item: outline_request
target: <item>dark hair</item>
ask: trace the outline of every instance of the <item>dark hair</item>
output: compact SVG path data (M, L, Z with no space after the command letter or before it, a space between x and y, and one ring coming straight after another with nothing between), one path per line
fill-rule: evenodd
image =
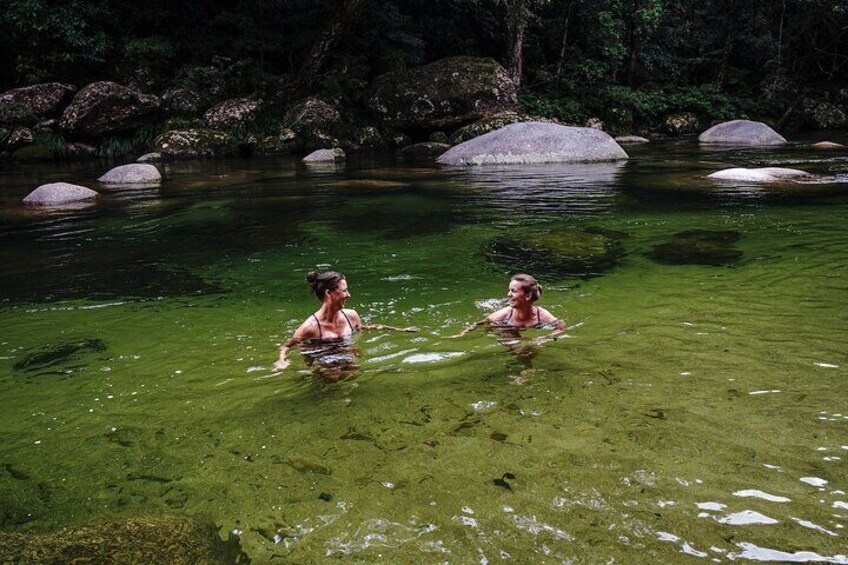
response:
M525 294L531 294L531 302L534 302L542 296L543 290L542 286L537 281L534 277L528 274L517 274L510 279L516 281L522 284L522 289Z
M326 291L332 291L337 290L342 280L346 280L343 274L333 271L324 272L320 274L314 271L309 271L306 276L306 280L311 287L313 292L319 300L323 301Z

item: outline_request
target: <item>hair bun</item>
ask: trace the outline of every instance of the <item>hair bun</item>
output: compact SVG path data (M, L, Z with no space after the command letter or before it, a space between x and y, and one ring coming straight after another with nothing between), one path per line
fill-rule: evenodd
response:
M319 275L316 271L309 271L306 275L306 281L311 285L313 285L318 281Z
M541 298L541 297L543 293L543 289L542 285L538 284L537 283L536 290L536 297L537 299Z

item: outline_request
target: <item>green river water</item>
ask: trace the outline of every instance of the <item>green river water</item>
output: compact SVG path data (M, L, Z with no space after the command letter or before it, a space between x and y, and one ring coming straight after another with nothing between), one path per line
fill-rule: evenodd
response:
M162 187L108 191L95 206L37 214L14 204L39 184L61 180L93 186L109 164L17 165L0 171L0 530L45 530L118 516L182 514L214 523L256 563L386 562L391 563L680 563L778 561L848 563L848 152L816 152L799 143L777 149L700 149L692 142L660 142L628 149L627 164L441 169L425 163L409 166L386 157L350 158L345 166L307 167L293 159L162 164ZM419 333L365 332L355 337L359 369L352 379L332 384L317 378L296 351L286 372L271 373L277 347L318 305L303 279L307 270L332 268L346 273L355 307L367 322L420 327ZM534 268L546 289L540 304L573 325L568 338L518 354L482 330L461 339L447 339L504 297L511 273ZM565 276L539 262L492 258L492 242L503 234L558 231L614 233L622 249L617 263L590 277ZM742 256L725 264L673 264L654 260L650 251L688 230L737 232L729 246ZM729 166L792 166L825 176L825 183L770 187L709 181L704 175Z

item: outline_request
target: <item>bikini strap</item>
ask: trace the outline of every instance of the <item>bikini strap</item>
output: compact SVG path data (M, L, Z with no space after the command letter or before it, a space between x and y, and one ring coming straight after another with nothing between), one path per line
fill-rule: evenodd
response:
M514 311L514 308L510 308L510 312L509 315L505 321L506 322L510 321Z
M316 315L313 312L312 316L315 320L319 330L319 339L323 339L323 334L321 329L321 325Z
M537 325L540 326L541 326L541 320L540 309L537 305L536 307L537 319Z
M350 328L352 333L355 331L349 318L345 313L344 310L341 310L341 312L345 318Z

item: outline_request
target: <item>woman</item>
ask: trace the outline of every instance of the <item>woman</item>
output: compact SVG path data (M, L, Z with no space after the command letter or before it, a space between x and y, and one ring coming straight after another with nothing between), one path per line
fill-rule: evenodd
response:
M309 344L310 348L302 351L310 365L322 358L334 365L342 361L351 366L353 357L349 347L338 347L344 345L349 345L352 334L358 330L380 330L385 329L411 332L418 331L416 327L398 328L382 325L364 325L356 310L344 308L345 301L351 297L344 274L332 271L320 273L312 271L307 274L306 279L315 295L322 303L321 307L301 324L290 339L283 343L279 350L279 358L274 364L274 370L281 371L289 366L290 361L287 357L290 349L296 345Z
M504 337L520 338L518 330L528 328L552 328L551 333L541 338L537 338L533 343L540 344L555 340L558 335L563 334L566 328L564 322L554 316L544 308L533 305L542 296L543 290L534 277L527 274L517 274L511 280L508 288L507 297L509 306L498 310L482 320L470 325L460 333L451 337L461 337L482 326L497 329L502 333L510 334Z

